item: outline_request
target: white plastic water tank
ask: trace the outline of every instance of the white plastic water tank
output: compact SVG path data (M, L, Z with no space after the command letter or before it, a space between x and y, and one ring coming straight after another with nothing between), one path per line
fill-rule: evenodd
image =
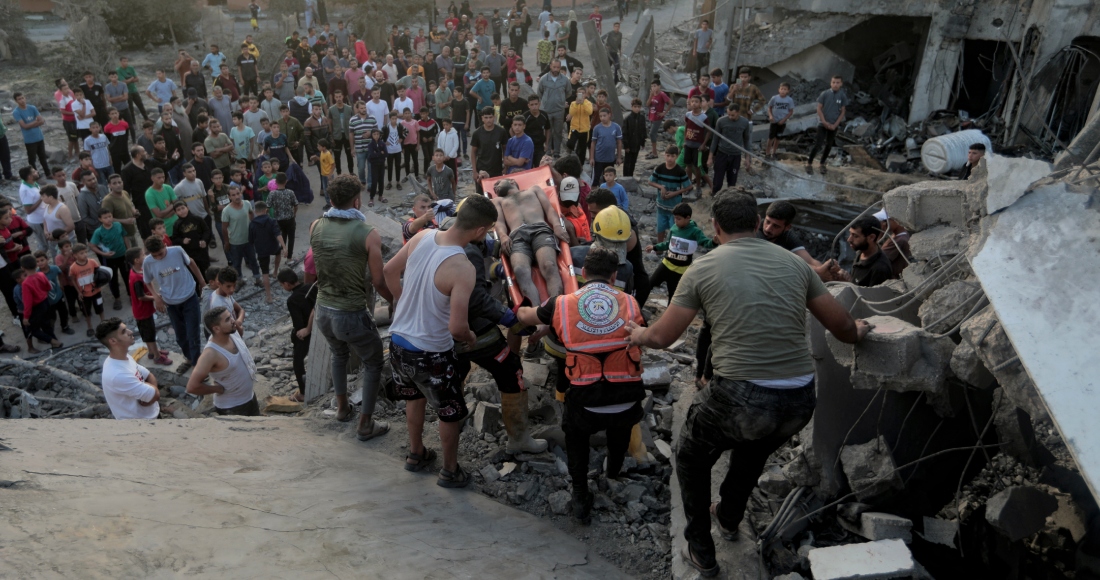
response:
M985 145L988 151L992 151L992 144L988 137L979 130L966 130L933 138L926 141L921 148L921 156L922 162L927 169L933 173L942 174L962 168L967 163L967 155L970 145L977 143L981 143Z

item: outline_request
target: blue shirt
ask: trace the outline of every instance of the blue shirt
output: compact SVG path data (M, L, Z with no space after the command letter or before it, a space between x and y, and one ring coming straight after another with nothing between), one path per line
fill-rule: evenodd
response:
M728 84L724 83L718 84L716 85L712 83L711 87L714 92L714 103L720 103L726 101L730 89ZM714 109L720 115L725 115L726 111L726 106L715 106Z
M512 173L526 170L531 168L534 154L534 144L531 138L524 134L517 137L511 137L506 144L504 155L516 158L522 158L526 159L525 165L510 167L508 173Z
M225 62L226 58L225 54L219 52L218 54L208 53L200 65L203 67L210 66L212 78L220 75L220 66Z
M25 110L17 107L13 111L14 120L26 123L33 123L39 116L39 111L34 105L27 105ZM21 129L23 140L25 144L31 144L43 141L44 137L40 126L30 129Z
M167 78L164 82L155 79L148 87L148 91L154 93L160 100L162 105L168 105L173 93L178 87L172 80Z
M609 126L605 126L601 123L596 125L592 128L592 139L595 144L593 161L603 163L615 163L617 155L617 145L623 138L622 130L618 124L612 122Z
M491 107L492 105L491 97L496 91L495 84L492 80L486 79L479 79L470 90L479 97L478 108Z
M624 211L629 211L629 199L626 190L621 184L617 183L613 186L609 186L605 183L601 186L609 190L615 195L616 201L616 205Z

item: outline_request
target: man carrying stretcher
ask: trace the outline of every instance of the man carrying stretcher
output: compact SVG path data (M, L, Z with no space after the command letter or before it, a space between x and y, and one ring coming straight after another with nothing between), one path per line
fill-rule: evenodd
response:
M532 278L532 263L536 261L545 283L549 299L562 294L563 286L557 264L558 240L568 241L568 235L561 223L561 218L542 189L537 185L521 192L515 180L502 179L495 184L493 202L497 206L498 216L495 229L501 243L501 248L509 257L514 276L522 293L533 306L541 304L542 300ZM553 226L547 223L548 216Z

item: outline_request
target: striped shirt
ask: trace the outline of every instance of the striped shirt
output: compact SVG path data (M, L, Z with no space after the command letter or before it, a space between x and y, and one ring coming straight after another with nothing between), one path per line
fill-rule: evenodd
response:
M358 152L366 152L371 135L372 131L378 127L375 119L368 115L364 118L357 115L352 117L348 124L348 130L354 137L355 150Z

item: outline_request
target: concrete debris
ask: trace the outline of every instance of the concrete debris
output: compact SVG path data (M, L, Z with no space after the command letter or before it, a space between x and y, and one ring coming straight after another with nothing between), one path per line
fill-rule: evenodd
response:
M527 384L528 389L535 387L541 387L546 384L549 373L547 365L526 360L522 362L523 368L524 378Z
M1013 486L989 498L986 504L986 520L995 528L1014 542L1030 536L1042 529L1046 522L1046 518L1058 509L1059 503L1055 497L1033 486Z
M923 533L920 534L926 541L954 548L955 546L955 539L959 530L959 525L957 521L951 521L924 516L923 521Z
M889 215L911 231L921 231L939 225L946 225L959 228L965 227L968 215L963 186L958 182L945 182L927 181L916 184L898 187L883 195L884 207Z
M758 479L757 486L763 491L769 495L775 497L784 498L793 490L794 486L784 475L780 466L771 466L765 470Z
M969 384L982 389L989 388L993 383L995 379L982 362L976 350L968 341L963 340L956 347L952 354L950 365L952 372L959 378Z
M918 310L923 329L931 333L940 334L951 329L961 322L980 299L975 297L982 291L980 285L975 281L955 281L933 292L923 303Z
M517 464L513 462L505 462L502 467L499 471L500 478L503 478L514 472L517 467Z
M985 201L984 214L993 214L1015 203L1028 189L1031 184L1049 175L1052 169L1052 164L1040 160L1023 158L1012 158L996 155L986 155L981 163L986 166L988 174Z
M1049 421L1049 413L1032 380L1021 364L1010 362L1018 358L1016 350L999 322L998 318L992 307L987 306L961 326L960 333L962 339L970 344L976 350L981 361L992 373L1004 391L1011 403L1024 409L1034 421Z
M913 524L911 520L894 515L880 512L865 512L860 515L859 523L854 523L842 517L838 517L837 521L842 527L871 541L894 539L900 540L907 544L911 543L912 539L911 531Z
M655 446L658 456L662 461L667 462L671 460L673 456L673 452L671 446L663 440L659 439L655 441Z
M916 568L916 564L904 542L895 539L814 549L808 555L814 580L851 580L901 578L912 576Z
M880 436L876 439L860 445L846 445L841 451L841 462L844 473L847 477L849 485L860 501L867 502L884 496L893 491L903 488L903 482L896 470L896 465L884 438Z
M300 412L303 407L302 403L293 401L284 396L277 396L271 395L264 400L263 413L293 413Z
M494 466L490 465L485 465L479 472L482 476L486 483L491 483L501 478L501 474Z
M667 388L672 382L672 377L670 373L668 365L655 365L643 367L642 378L644 384L647 389L654 389Z
M996 389L994 398L995 404L994 424L999 440L1003 445L1002 450L1029 466L1038 467L1054 462L1050 452L1037 441L1032 419L1023 409L1014 405L1010 402L1004 400L1004 389Z
M472 415L473 427L477 433L495 433L500 430L501 414L500 406L491 403L479 402Z
M866 319L876 327L857 345L842 343L830 334L827 338L830 349L839 363L848 366L852 370L851 381L853 387L859 389L884 389L898 391L937 391L943 387L954 344L949 337L936 337L916 326L895 318L884 316L873 316Z
M947 259L965 251L967 247L967 236L961 228L947 226L939 226L911 234L909 243L913 258L918 260Z
M550 494L547 499L553 514L560 515L566 515L570 510L571 495L569 491L561 490Z
M805 577L800 574L796 572L790 572L792 573L784 574L779 576L775 576L772 580L805 580Z

